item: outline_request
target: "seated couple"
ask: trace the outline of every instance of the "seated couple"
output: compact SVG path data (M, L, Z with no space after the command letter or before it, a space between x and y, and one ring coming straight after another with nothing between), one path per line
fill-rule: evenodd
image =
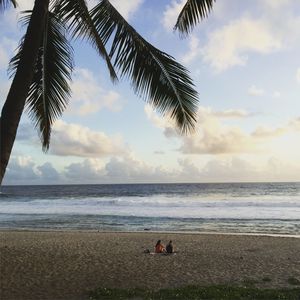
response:
M161 242L161 240L158 240L155 246L155 253L167 253L169 254L174 253L174 249L172 241L170 240L166 247L164 247L164 246Z

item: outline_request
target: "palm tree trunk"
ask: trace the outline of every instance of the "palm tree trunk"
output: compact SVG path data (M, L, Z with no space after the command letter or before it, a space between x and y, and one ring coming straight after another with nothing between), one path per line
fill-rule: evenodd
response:
M0 121L0 129L1 135L0 139L1 157L0 184L1 185L14 143L20 119L24 109L25 103L34 73L34 69L43 32L47 13L48 12L49 0L35 0L35 2L31 17L24 40L22 55L15 76L13 80L5 103L2 110Z

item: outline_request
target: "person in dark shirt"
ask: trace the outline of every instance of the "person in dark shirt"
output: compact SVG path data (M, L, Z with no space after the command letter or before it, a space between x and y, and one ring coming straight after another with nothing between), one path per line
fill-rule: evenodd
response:
M172 254L170 253L174 253L174 249L173 245L172 240L170 240L166 247L166 252Z

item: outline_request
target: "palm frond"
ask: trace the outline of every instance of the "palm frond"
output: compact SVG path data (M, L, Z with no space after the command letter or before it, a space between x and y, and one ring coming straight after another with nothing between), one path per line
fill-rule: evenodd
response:
M69 29L71 30L73 37L81 37L85 39L92 44L93 47L98 51L99 55L105 59L107 66L109 70L112 81L117 80L117 76L115 72L114 68L111 62L104 45L94 25L88 10L85 0L59 0L54 8L54 13L64 20L65 22L69 24Z
M60 117L66 106L70 95L70 88L68 83L71 79L71 74L73 67L73 51L65 36L66 29L60 19L53 14L49 12L46 23L42 42L40 46L38 58L35 67L35 74L26 101L26 105L29 115L39 132L44 152L48 150L50 141L51 129L52 125L57 118ZM14 72L19 62L22 49L22 41L18 52L10 62L9 69L10 73ZM23 20L25 24L31 16L27 16Z
M213 7L213 3L217 0L187 0L187 1L180 13L174 28L176 30L178 29L181 34L185 35L189 34L198 22L207 17L209 13L212 9Z
M98 33L105 44L112 38L112 43L110 55L114 60L114 65L120 72L122 77L126 76L130 78L134 89L137 94L144 97L146 101L153 105L162 115L169 114L175 119L178 126L183 132L193 130L196 120L196 114L198 101L197 96L197 92L194 90L192 81L187 70L170 56L151 45L136 32L107 0L103 0L97 5L90 12Z
M17 1L15 0L0 0L0 12L4 11L6 9L11 5L13 5L14 9L15 8L17 7Z

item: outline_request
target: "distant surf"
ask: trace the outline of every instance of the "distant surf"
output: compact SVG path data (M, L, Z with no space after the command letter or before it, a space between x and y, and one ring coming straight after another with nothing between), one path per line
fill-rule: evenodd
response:
M13 229L83 229L123 231L138 231L142 230L161 231L254 233L267 234L300 235L300 183L212 183L210 184L152 184L96 185L25 186L4 186L0 195L0 228Z

